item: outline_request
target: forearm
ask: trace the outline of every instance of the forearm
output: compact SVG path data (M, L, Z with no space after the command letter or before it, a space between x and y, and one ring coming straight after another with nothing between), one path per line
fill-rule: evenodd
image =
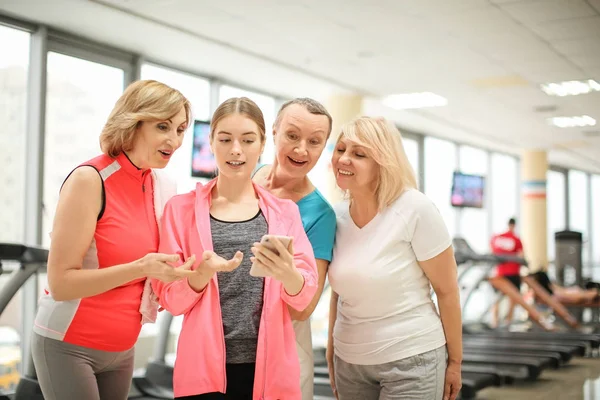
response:
M329 315L328 338L328 348L333 348L333 332L337 316L337 312L338 296L332 289L331 291L330 304Z
M51 296L57 301L66 301L94 296L108 291L114 288L136 279L144 277L141 266L136 262L122 264L105 268L101 268L92 270L84 269L70 269L66 271L58 278L56 282L50 285Z
M448 358L448 362L462 364L462 324L460 302L458 291L453 291L442 295L438 295L438 304L442 323L447 343Z
M195 292L199 293L203 291L211 280L214 273L213 271L203 271L198 273L192 277L188 278L188 284Z

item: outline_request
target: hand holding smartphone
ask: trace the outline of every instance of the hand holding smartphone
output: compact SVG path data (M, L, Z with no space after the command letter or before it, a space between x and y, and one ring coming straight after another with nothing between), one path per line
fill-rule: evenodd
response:
M272 241L274 237L275 238L280 241L283 246L288 250L292 238L287 236L277 235L270 235L268 234L263 236L260 243L266 248L274 253L278 257L282 256ZM264 267L261 263L257 263L257 260L255 259L252 264L250 271L250 275L256 277L261 277L272 276Z

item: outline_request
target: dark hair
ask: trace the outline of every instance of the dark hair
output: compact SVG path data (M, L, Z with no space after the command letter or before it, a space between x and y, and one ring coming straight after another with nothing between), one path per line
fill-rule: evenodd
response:
M284 111L287 107L291 105L296 104L303 106L308 112L314 115L323 115L327 117L329 124L329 129L327 133L328 138L332 129L332 117L323 105L319 102L313 99L309 98L295 98L295 99L288 101L282 105L277 114L274 126L277 127L281 120Z
M509 225L516 225L516 219L514 218L510 218L508 222Z

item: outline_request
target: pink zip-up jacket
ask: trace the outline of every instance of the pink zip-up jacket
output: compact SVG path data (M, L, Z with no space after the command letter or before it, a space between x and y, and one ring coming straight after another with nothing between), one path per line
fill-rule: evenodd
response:
M300 369L292 323L287 305L301 311L309 305L317 289L317 269L311 245L304 231L297 205L289 200L279 199L254 183L254 188L259 200L259 206L268 224L268 233L294 237L294 255L295 265L304 278L304 285L300 292L294 296L287 294L281 282L267 276L264 283L263 307L259 330L253 400L301 400ZM174 315L185 315L178 343L173 382L175 397L215 392L226 393L225 346L217 277L216 273L203 291L197 294L185 280L169 283L152 280L152 286L163 307ZM198 184L195 191L173 197L166 205L162 220L159 252L169 254L179 254L182 262L194 253L199 260L204 250L213 250L209 211L211 203L211 192L217 180L214 179L205 185Z

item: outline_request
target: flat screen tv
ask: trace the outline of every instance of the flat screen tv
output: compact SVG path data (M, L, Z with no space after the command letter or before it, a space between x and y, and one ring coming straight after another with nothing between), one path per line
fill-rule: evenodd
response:
M460 207L483 208L484 204L485 177L478 175L472 175L459 172L454 172L453 177L451 195L451 205L455 207Z
M206 121L194 120L193 133L192 160L191 173L193 177L204 178L211 178L215 177L217 168L215 159L210 149L210 145L209 141L210 137L210 123Z

